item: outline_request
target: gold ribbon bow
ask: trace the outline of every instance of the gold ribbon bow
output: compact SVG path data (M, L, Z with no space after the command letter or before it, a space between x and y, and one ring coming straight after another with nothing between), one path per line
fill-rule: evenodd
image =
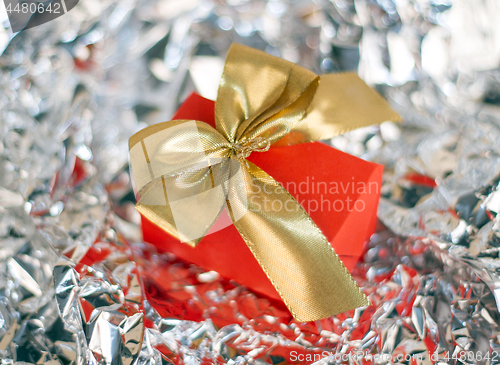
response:
M352 129L389 120L396 121L400 119L384 100L353 73L327 75L319 77L315 74L290 62L235 43L229 50L215 105L216 130L204 122L189 120L175 120L154 125L136 133L129 141L131 162L136 192L140 198L136 209L155 224L182 241L194 246L206 235L224 209L294 317L299 321L312 321L370 304L320 230L296 200L271 176L246 159L251 152L267 150L271 144L284 145L309 142L332 137ZM271 212L260 209L266 201L281 201L278 206L288 208Z

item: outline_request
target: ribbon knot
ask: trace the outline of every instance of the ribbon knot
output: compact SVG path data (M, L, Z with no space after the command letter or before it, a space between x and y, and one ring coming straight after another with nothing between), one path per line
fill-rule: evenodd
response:
M295 198L272 177L246 158L254 151L265 152L273 144L283 146L329 138L353 129L389 120L399 120L399 116L389 108L385 101L354 74L325 75L320 78L313 73L292 63L240 45L233 45L229 50L215 105L215 128L201 121L175 120L154 125L140 131L129 139L130 157L136 192L139 199L136 209L152 222L181 241L195 246L211 229L223 210L228 211L232 222L294 317L300 321L313 321L369 304L367 299L344 266L324 235ZM261 209L269 200L286 209L271 212Z
M230 145L234 152L237 159L241 159L241 158L245 159L250 156L251 152L265 152L270 149L271 143L269 139L262 137L257 137L250 139L246 140L236 143L231 143Z

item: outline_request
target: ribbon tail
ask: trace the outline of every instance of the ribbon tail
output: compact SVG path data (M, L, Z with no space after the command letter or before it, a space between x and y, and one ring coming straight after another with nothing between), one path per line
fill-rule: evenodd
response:
M370 304L368 300L345 267L323 234L301 206L280 184L258 167L246 160L241 160L241 178L230 182L228 204L229 212L235 226L296 320L301 321L314 321Z
M321 76L319 86L313 99L307 110L306 116L286 135L273 145L278 146L290 145L315 141L323 139L328 139L355 129L385 122L385 121L400 122L401 118L377 92L371 88L355 73L326 74Z

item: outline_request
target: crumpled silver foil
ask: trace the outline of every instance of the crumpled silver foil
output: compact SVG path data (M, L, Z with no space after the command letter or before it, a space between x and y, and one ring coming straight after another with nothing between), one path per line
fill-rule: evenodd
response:
M51 22L13 35L4 12L0 12L0 273L0 359L7 364L277 364L433 364L487 364L500 362L500 215L500 26L500 4L495 0L472 1L462 0L213 0L82 0L73 10ZM389 100L406 121L399 125L389 123L354 131L329 141L336 148L385 165L379 225L353 275L374 305L313 323L297 323L267 301L233 282L158 252L142 240L129 176L127 138L142 127L169 119L185 96L194 90L214 98L225 54L231 42L239 42L285 58L319 73L355 70Z

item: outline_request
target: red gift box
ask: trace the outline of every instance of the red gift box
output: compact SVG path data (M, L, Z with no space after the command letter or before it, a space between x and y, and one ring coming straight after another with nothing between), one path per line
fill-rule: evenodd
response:
M267 152L254 152L247 159L266 172L282 185L299 202L323 233L348 270L352 270L362 254L364 244L375 229L383 166L360 159L318 142L314 142L285 146L272 146ZM224 277L233 280L270 299L276 304L282 303L279 295L254 257L235 227L231 225L219 230L214 229L194 248L171 236L146 218L142 217L142 227L144 240L155 245L161 252L170 252L187 261L209 270L214 270ZM193 93L185 101L172 119L192 119L205 122L215 128L214 111L215 102ZM230 219L224 211L213 227L225 226Z

